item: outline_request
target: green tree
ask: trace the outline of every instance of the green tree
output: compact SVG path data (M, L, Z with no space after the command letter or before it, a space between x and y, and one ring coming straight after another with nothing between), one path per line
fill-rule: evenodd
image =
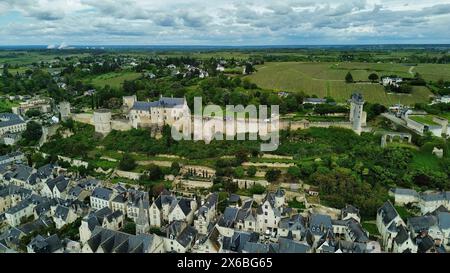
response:
M300 178L301 176L301 169L299 167L295 166L292 166L288 168L287 173L291 176L295 178Z
M27 126L26 130L22 133L22 136L26 143L26 144L30 145L34 145L38 142L42 135L42 126L38 123L34 121L30 121L27 125Z
M265 188L265 187L259 184L254 184L249 190L251 194L260 194L264 193L266 189Z
M161 167L158 166L154 164L152 164L147 168L148 174L148 179L152 181L154 181L162 179L164 175L162 171Z
M379 78L379 76L375 73L371 73L368 77L369 80L373 82L376 82Z
M41 115L41 112L37 109L32 109L28 110L25 114L26 116L30 118L33 117L37 117Z
M244 177L245 173L244 169L242 168L244 167L239 167L241 166L237 167L234 170L234 177L236 178L240 178Z
M252 177L254 177L256 174L257 170L255 166L249 166L247 170L246 169L247 176Z
M353 83L354 81L352 74L349 72L348 72L345 77L345 81L348 83Z
M128 154L124 154L122 158L119 163L119 169L125 171L130 171L134 169L137 165L133 157Z
M273 182L277 181L280 178L281 174L281 170L271 169L267 171L265 177L266 178L268 182Z
M181 168L179 163L177 162L172 162L171 166L170 170L171 168L171 173L174 175L178 175L180 171Z

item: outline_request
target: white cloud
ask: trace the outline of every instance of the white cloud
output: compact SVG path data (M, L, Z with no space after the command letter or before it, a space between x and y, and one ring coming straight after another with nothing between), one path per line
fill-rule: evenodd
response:
M341 1L325 0L289 0L277 1L259 0L212 0L207 2L199 0L166 0L162 1L134 0L24 0L20 1L4 0L0 3L0 20L14 12L20 13L16 20L7 23L0 31L2 38L0 43L9 44L14 43L33 44L38 43L55 44L63 40L70 44L106 44L110 43L131 44L237 44L297 44L343 42L375 42L381 39L394 42L402 42L401 39L425 42L441 41L446 39L450 43L450 30L442 23L450 21L450 5L447 0L420 1L396 0L345 0Z

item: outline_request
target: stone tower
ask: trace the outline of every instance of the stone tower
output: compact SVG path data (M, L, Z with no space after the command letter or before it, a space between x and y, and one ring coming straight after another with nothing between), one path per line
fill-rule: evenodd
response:
M95 128L95 132L100 133L103 135L106 135L111 132L111 111L107 109L99 109L94 111L93 120Z
M143 199L141 199L139 205L138 218L137 216L136 223L136 235L140 234L144 234L149 232L150 228L149 221L147 213L144 208L143 203Z
M365 102L361 93L353 93L351 98L350 117L350 122L352 123L352 127L353 131L359 135L361 134L363 123L365 126L365 119L366 115L363 111L363 106Z
M61 116L61 120L64 121L65 121L70 118L71 112L70 107L70 103L66 101L64 101L59 103L59 111Z

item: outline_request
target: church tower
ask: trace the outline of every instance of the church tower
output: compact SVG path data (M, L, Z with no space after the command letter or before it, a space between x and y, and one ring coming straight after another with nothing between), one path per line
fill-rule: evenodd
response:
M143 204L143 199L141 199L140 202L139 207L138 216L136 220L136 235L141 234L148 233L150 229L149 221L147 212L145 210Z

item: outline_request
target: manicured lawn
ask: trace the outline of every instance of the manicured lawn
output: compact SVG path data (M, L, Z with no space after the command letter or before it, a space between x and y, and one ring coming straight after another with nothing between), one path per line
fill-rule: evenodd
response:
M428 125L439 125L439 124L433 121L433 116L431 115L418 115L414 116L409 116L409 118L417 122Z

